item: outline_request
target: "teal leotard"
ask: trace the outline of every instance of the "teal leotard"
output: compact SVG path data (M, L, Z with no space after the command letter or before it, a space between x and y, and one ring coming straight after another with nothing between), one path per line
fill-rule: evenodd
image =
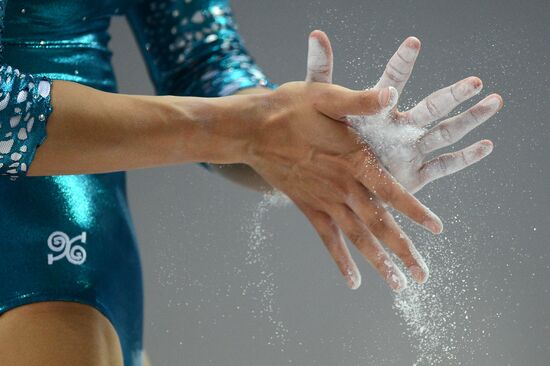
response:
M89 304L103 313L113 324L119 336L126 366L141 366L143 301L140 261L127 201L124 172L108 174L41 177L25 177L36 151L47 137L47 122L51 112L50 89L52 80L69 80L110 92L117 90L110 59L108 26L112 15L126 15L141 48L158 94L187 95L207 97L229 95L243 88L271 85L248 54L235 28L227 0L106 0L87 1L67 0L0 0L0 17L3 21L0 84L0 230L3 234L0 243L0 314L20 305L34 302L60 300Z

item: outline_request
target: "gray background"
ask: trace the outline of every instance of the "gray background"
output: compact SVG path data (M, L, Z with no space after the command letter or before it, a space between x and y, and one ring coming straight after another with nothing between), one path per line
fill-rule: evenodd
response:
M496 144L495 154L474 168L436 183L421 191L418 196L445 220L446 234L437 240L406 224L422 252L430 257L433 284L420 294L434 299L425 299L424 315L436 329L446 329L450 335L434 348L447 365L547 365L550 361L550 273L549 260L550 202L549 83L550 30L550 6L548 1L424 1L234 0L233 6L249 49L275 82L304 79L307 33L317 27L326 31L333 41L336 57L335 82L360 89L374 83L390 55L407 35L417 35L423 42L423 50L404 96L406 102L418 101L431 91L473 74L484 79L484 95L495 90L503 95L507 106L499 115L460 142L460 147L489 136ZM318 238L295 208L272 209L261 220L267 239L251 252L249 226L261 196L238 187L193 165L130 172L129 181L131 204L142 251L146 292L146 346L154 365L396 365L431 364L421 358L422 336L415 336L394 306L394 296L365 263L360 262L364 285L355 293L347 289ZM139 54L123 17L112 22L114 61L121 92L152 94L152 89Z

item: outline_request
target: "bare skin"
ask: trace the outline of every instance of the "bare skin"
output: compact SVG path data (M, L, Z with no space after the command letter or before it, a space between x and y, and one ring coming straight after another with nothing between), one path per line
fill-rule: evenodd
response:
M0 316L0 365L50 366L123 366L122 354L118 337L115 330L107 318L94 308L86 305L66 302L43 302L22 306L11 310Z
M393 144L390 150L377 151L376 155L388 170L409 192L414 193L432 181L448 176L477 162L489 155L493 146L491 141L483 140L465 149L438 157L429 161L425 161L427 154L455 143L477 126L486 121L500 110L504 104L499 94L491 94L471 108L456 116L445 119L420 135L418 139L397 141L398 145ZM357 122L359 130L364 129L367 136L371 129L394 125L398 126L409 125L420 129L443 117L455 107L481 91L482 83L478 77L469 77L432 94L408 111L399 112L396 105L390 113L380 116L348 116L349 122ZM406 237L400 242L396 242L387 237L389 241L381 243L377 235L364 235L360 242L353 242L367 260L379 268L381 276L387 279L398 278L403 285L407 280L385 251L384 244L396 252L417 282L425 282L428 277L428 269L418 252ZM412 72L415 62L420 50L420 41L414 37L408 37L390 59L375 89L393 86L401 94ZM333 54L329 39L323 32L313 31L309 39L309 46L306 81L314 83L332 83L333 63ZM356 266L345 245L340 227L331 219L319 213L306 212L306 216L310 219L342 273ZM236 182L260 190L268 190L273 188L247 166L221 166L216 168L219 173ZM354 222L355 229L349 226L349 231L368 231L361 222ZM371 119L384 119L382 126L372 123ZM249 90L253 93L266 92L261 90Z
M109 94L69 82L55 81L52 91L54 111L48 123L48 139L38 150L34 161L29 170L30 176L101 173L183 163L206 162L221 164L245 164L251 167L269 184L290 196L304 213L316 212L333 218L349 237L360 241L367 235L362 228L371 228L375 236L394 242L396 249L405 254L410 244L406 236L384 208L374 204L372 198L391 206L434 233L442 232L442 222L388 174L373 155L342 122L350 114L370 115L390 107L392 87L373 91L355 91L327 83L295 82L285 84L273 92L218 98L149 97ZM350 288L357 288L360 284L360 275L354 263L342 261L340 253L335 258ZM404 287L394 278L385 276L389 284L395 291ZM379 258L376 267L382 269L386 259ZM355 222L363 222L359 229Z
M70 302L41 302L18 307L0 316L0 365L53 366L77 365L82 366L123 366L123 358L119 339L115 329L107 318L92 306ZM143 359L143 366L151 366L148 355L144 352Z
M359 123L368 125L373 118L384 118L383 124L388 125L416 127L419 131L437 121L443 119L430 130L423 132L416 140L404 141L398 146L394 146L392 152L385 151L378 156L393 176L411 192L415 193L432 181L455 173L476 163L489 155L494 148L490 140L482 140L462 150L442 155L426 162L426 159L429 154L439 149L451 146L475 128L485 122L499 111L503 105L502 96L493 93L466 111L450 118L445 117L455 108L481 92L483 85L479 77L468 77L431 94L409 110L402 112L395 107L387 116L366 116L359 119ZM420 41L414 37L408 37L402 44L390 60L375 89L393 86L401 93L412 73L415 62L420 50Z
M437 179L448 176L482 160L492 152L493 144L488 140L482 140L460 151L445 154L428 161L424 161L428 154L439 149L450 146L455 143L472 130L496 114L503 106L502 98L497 94L490 95L466 111L436 124L433 128L423 131L424 127L443 118L456 107L480 92L482 88L482 81L476 77L470 77L433 93L409 110L404 112L399 112L396 106L388 113L366 116L348 116L346 122L367 137L376 151L376 155L392 175L410 192L415 193L427 184ZM360 242L351 240L367 260L377 267L384 278L397 278L406 283L405 277L389 256L382 244L396 253L416 281L422 283L428 279L428 269L412 242L406 237L402 237L400 242L391 237L378 235L365 235ZM408 37L390 59L383 74L374 89L393 87L401 94L412 73L415 62L420 50L420 41L414 37ZM329 39L323 32L315 31L310 36L309 42L308 69L307 82L332 83L333 63L333 53ZM333 256L342 258L340 266L347 267L354 266L353 260L346 249L342 238L341 225L335 225L325 217L312 213L306 213ZM400 128L407 126L414 127L406 130L407 135L418 132L419 136L415 139L395 139L390 148L378 148L376 139L383 135L376 129L391 128ZM365 226L360 222L354 222L355 227ZM372 197L373 203L378 201L376 197ZM391 221L392 217L387 217L385 221ZM330 242L339 242L335 246ZM384 264L376 266L376 262Z
M339 119L349 113L375 113L389 103L389 96L379 92L355 92L340 87L297 83L286 85L271 98L240 96L210 100L168 97L161 98L108 95L72 83L56 82L54 93L54 113L48 125L49 137L39 151L28 175L96 173L191 161L209 161L219 163L242 162L256 168L270 183L296 199L305 210L327 210L334 199L343 207L347 195L345 182L353 182L353 195L364 201L369 189L381 191L381 199L406 213L415 221L440 231L440 222L433 214L374 164L364 164L373 158L365 155L362 146ZM116 333L109 321L91 307L70 303L46 302L19 307L0 316L1 364L56 365L122 365L120 346ZM255 140L244 144L240 134L244 123L239 123L243 116L252 117L255 128L248 128ZM85 101L95 101L104 107L98 114L96 108L87 107ZM354 273L347 271L350 287L356 287L359 282L353 282ZM362 212L367 219L378 225L369 215L369 207L365 205ZM222 121L210 120L206 117L219 114L224 116ZM241 160L237 159L242 148L250 154ZM318 164L328 166L318 174L314 171ZM399 235L400 228L391 228L393 235ZM269 119L258 119L267 111ZM307 121L300 127L296 121ZM132 108L142 108L139 114Z
M395 291L404 285L391 276L397 271L379 244L384 243L401 258L418 282L423 282L427 275L418 269L423 265L410 241L385 209L392 206L434 233L442 231L440 220L412 196L391 174L396 174L390 167L381 165L374 154L359 141L345 123L349 115L374 115L387 108L393 109L390 86L400 91L401 85L378 86L372 91L355 91L329 84L332 80L332 59L329 63L309 63L306 81L285 84L275 92L259 89L249 89L234 97L208 99L168 97L148 97L107 94L69 82L55 81L52 94L55 111L48 123L48 139L39 149L29 172L30 176L98 173L194 162L209 162L215 164L237 164L225 170L236 180L246 179L250 185L259 183L265 188L275 187L288 195L312 222L351 288L357 288L362 280L343 240L345 234ZM0 352L0 364L21 363L21 358L42 365L122 365L119 341L110 322L94 309L85 305L49 302L23 306L0 316L0 340L7 352ZM420 108L416 111L402 112L399 116L421 116L410 120L427 121ZM312 37L324 42L321 32L313 32ZM441 139L434 135L438 144L432 149L442 147ZM67 337L73 340L58 348ZM452 174L452 168L438 176ZM467 131L476 126L469 123ZM493 109L484 113L492 115ZM460 125L451 121L446 124Z

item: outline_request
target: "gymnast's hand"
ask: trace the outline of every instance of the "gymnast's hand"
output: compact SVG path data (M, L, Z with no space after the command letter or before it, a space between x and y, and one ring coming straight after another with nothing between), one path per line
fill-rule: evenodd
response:
M389 113L365 116L348 116L348 123L359 132L391 174L411 193L415 193L431 181L453 174L481 160L492 152L493 144L488 140L482 140L460 151L442 155L430 161L425 161L427 155L437 150L454 144L473 129L497 113L503 105L502 98L496 94L490 95L466 111L442 121L429 130L424 128L434 122L443 118L459 105L479 93L482 88L482 81L476 77L469 77L443 89L436 91L409 110L400 113L395 106ZM390 86L396 88L400 95L411 74L420 49L420 42L417 38L409 37L404 41L388 63L383 74L373 90L379 90ZM311 40L308 74L308 80L330 83L332 71L332 53L329 40L324 33L320 32Z
M440 220L403 188L379 163L373 154L342 121L350 114L370 115L391 109L397 100L397 94L395 88L382 88L375 91L354 91L341 87L324 83L294 82L285 84L265 97L258 129L248 148L249 156L244 162L251 166L271 185L288 195L309 219L318 232L351 288L357 288L360 284L360 273L346 246L341 231L351 240L394 290L398 291L406 287L406 279L381 245L381 241L403 261L415 280L422 283L427 277L426 266L410 240L382 205L387 203L436 234L443 230Z

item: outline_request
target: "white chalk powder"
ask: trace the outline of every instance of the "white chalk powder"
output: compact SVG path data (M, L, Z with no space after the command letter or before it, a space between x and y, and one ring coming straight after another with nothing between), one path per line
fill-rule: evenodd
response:
M288 330L283 321L278 319L279 309L276 305L275 301L277 288L271 264L271 249L272 245L262 224L264 219L270 208L275 207L281 207L288 204L292 201L282 193L278 192L265 193L263 198L254 211L252 219L247 228L245 228L249 234L249 239L247 245L246 264L248 268L246 272L255 276L255 279L247 282L243 288L242 295L251 297L255 300L259 302L260 307L258 312L253 316L265 318L274 329L269 342L270 345L284 346L288 340Z
M426 129L410 124L395 122L392 118L389 112L385 112L374 116L349 116L348 120L363 142L369 145L380 161L388 170L405 188L414 193L418 188L419 183L418 168L422 157L416 147L416 143L420 137L426 133Z
M489 319L481 318L475 313L483 298L479 278L476 277L476 269L479 265L476 238L468 233L468 228L463 228L464 232L455 234L464 240L456 241L445 236L435 237L423 232L416 239L424 243L423 255L431 269L430 280L422 286L412 282L410 287L395 296L394 307L403 320L405 328L404 334L409 338L416 357L412 366L453 365L468 365L462 355L473 354L478 350L491 322ZM455 224L460 224L460 218L454 217Z
M430 279L426 284L420 285L411 280L408 288L396 295L394 306L404 321L407 332L417 356L413 366L446 365L455 360L455 356L458 346L463 344L455 334L458 327L468 329L467 317L463 325L453 321L467 283L458 279L458 273L464 279L468 278L467 267L460 268L465 256L457 258L453 251L453 245L449 241L424 235L429 244L423 254L429 267L433 266ZM427 130L408 124L395 123L387 112L377 116L353 116L348 118L363 142L367 143L390 173L408 189L415 186L418 164L413 162L420 158L416 152L415 143ZM394 256L395 263L401 264L398 258Z
M468 365L460 355L473 353L481 347L481 340L487 336L492 319L480 319L476 317L476 310L483 298L475 270L479 264L477 249L477 238L469 233L468 228L462 225L459 216L447 219L452 226L460 228L461 232L452 233L448 236L434 236L417 228L413 228L415 241L418 245L431 271L430 280L424 285L417 284L411 279L408 288L396 295L393 307L403 320L404 335L409 338L414 354L411 366L456 365ZM259 301L260 309L254 316L266 319L274 330L268 343L274 346L280 346L282 351L289 343L289 330L279 316L279 309L276 304L277 288L275 276L271 259L273 250L268 235L263 227L263 223L270 209L287 205L291 201L281 193L265 195L254 211L252 221L247 229L249 233L249 238L246 263L249 268L248 273L258 274L255 280L247 282L242 294ZM403 224L404 218L397 216L398 223ZM451 239L451 237L462 237L460 241ZM347 345L351 352L352 344ZM400 265L399 259L393 258Z
M360 135L369 145L380 159L384 161L390 162L395 154L403 155L408 158L411 154L409 146L413 145L426 131L422 128L417 127L409 124L396 124L387 116L351 116L349 117L352 122L354 127Z
M466 240L459 243L442 236L438 237L422 232L414 238L420 248L431 272L430 278L426 284L420 285L413 280L408 281L409 287L395 295L394 307L403 320L405 329L404 334L409 338L416 356L412 366L453 365L464 365L456 356L466 349L475 349L482 335L476 333L481 330L473 324L474 311L480 298L473 273L476 245L470 245L474 240ZM418 190L418 171L422 158L416 147L416 142L428 130L409 124L395 122L389 112L386 111L376 116L349 116L348 120L362 142L367 143L388 171L407 189L411 191ZM283 202L289 202L282 193L266 195L255 211L251 226L247 262L260 268L262 277L248 286L255 288L262 306L262 313L275 328L275 338L284 343L288 330L281 321L275 320L278 310L273 306L276 286L271 278L273 274L266 265L269 254L265 250L268 244L266 235L260 223L270 207L278 206ZM467 232L463 232L456 237L468 237ZM394 262L401 266L400 260L394 256Z

